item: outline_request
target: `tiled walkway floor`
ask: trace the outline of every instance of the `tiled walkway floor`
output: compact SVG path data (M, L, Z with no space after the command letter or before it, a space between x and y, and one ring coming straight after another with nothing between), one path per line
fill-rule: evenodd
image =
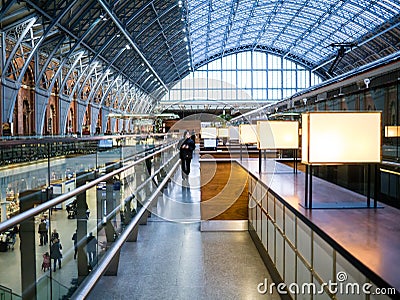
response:
M252 241L248 232L200 232L199 225L199 203L200 199L199 184L199 169L198 160L194 159L192 163L192 170L189 181L190 185L189 191L181 185L180 171L177 172L175 179L171 181L164 194L160 199L156 210L146 225L140 225L137 242L127 243L122 247L118 275L114 277L103 277L98 283L88 298L97 300L104 299L195 299L280 299L278 295L262 295L258 293L257 286L267 278L268 282L273 282Z

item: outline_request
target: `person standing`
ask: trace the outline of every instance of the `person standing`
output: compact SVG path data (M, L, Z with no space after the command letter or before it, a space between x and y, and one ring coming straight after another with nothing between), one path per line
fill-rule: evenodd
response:
M74 245L74 259L76 259L78 250L77 243L77 230L76 230L73 235L72 238Z
M47 244L48 236L48 232L46 227L46 223L44 219L40 222L38 230L38 232L40 235L40 246L46 245Z
M186 131L184 135L184 140L180 146L179 151L180 149L180 154L182 173L182 178L186 181L190 172L190 168L191 160L193 156L193 152L195 148L195 142L191 139L191 135L189 131Z
M54 239L50 248L50 258L54 260L53 271L56 272L56 267L58 261L59 270L60 268L61 270L61 265L62 251L61 253L62 247L58 239Z
M87 251L89 258L89 265L92 267L96 264L97 240L90 231L89 237L88 235L87 240Z
M51 241L55 240L55 239L59 240L60 238L59 239L59 234L56 229L54 229L51 235Z
M47 216L48 215L44 215L44 221L46 225L46 237L45 235L46 240L45 244L47 244L49 241L49 237L48 233L49 235L50 222Z

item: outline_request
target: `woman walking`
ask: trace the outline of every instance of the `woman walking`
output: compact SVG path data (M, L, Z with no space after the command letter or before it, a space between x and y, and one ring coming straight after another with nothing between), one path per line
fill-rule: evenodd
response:
M54 260L54 264L53 271L56 272L56 268L57 262L58 260L58 265L60 270L61 269L61 265L62 251L61 253L62 247L58 239L57 238L53 240L52 243L50 250L50 258Z
M182 176L183 180L187 180L190 172L190 167L191 161L195 147L195 142L191 139L191 135L189 131L186 131L184 136L184 140L179 149L180 151L180 155L182 172Z

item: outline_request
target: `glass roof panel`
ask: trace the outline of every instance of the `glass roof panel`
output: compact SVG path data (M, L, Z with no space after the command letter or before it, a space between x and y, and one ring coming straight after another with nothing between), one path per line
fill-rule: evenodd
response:
M317 65L334 57L338 49L329 45L348 43L361 43L366 35L375 30L384 23L399 15L400 9L400 1L396 0L373 1L363 0L327 0L323 1L315 0L277 0L267 1L245 0L210 0L206 1L188 0L189 24L192 43L193 66L204 63L219 50L221 54L241 46L259 47L263 49L267 48L281 55L286 54L305 62L307 66Z

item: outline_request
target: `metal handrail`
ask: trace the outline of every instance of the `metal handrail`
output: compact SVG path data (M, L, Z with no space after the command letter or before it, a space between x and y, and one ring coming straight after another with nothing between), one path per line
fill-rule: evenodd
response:
M118 252L131 233L138 224L141 218L153 201L154 201L170 178L174 173L177 167L181 162L178 160L155 191L143 205L139 211L131 221L130 223L116 241L112 244L111 248L107 250L100 263L84 280L77 289L73 295L75 299L85 299L89 294L103 274L105 273L111 262L114 257Z
M38 143L69 142L76 142L95 141L111 139L136 138L138 137L143 138L150 136L151 137L164 137L167 135L173 135L168 133L155 133L151 134L141 134L107 135L89 136L77 137L73 137L69 135L65 135L43 136L39 135L33 136L0 136L0 145L8 146L11 145L34 144Z
M175 142L161 149L143 157L135 161L128 165L122 167L110 173L106 174L71 191L61 195L57 197L26 211L19 214L5 221L0 223L0 233L16 225L29 218L37 215L44 211L65 201L72 197L77 195L95 186L99 183L105 181L122 172L131 168L136 165L157 154L161 153L170 148L174 147L179 142L175 141Z
M162 165L156 170L155 170L154 174L150 175L143 183L136 187L134 192L132 192L132 194L126 197L123 202L125 203L126 202L134 197L135 197L134 194L135 192L136 194L142 189L158 175L170 162L175 157L171 157L167 162ZM105 216L107 219L112 217L117 211L121 209L121 204L119 204L106 216ZM159 185L160 184L156 185L159 186Z

